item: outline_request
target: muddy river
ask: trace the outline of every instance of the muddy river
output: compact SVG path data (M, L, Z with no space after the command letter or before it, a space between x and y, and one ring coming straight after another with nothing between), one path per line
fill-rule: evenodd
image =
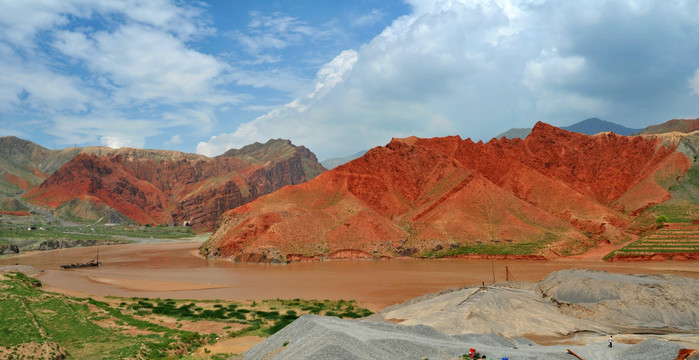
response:
M30 265L43 272L38 276L48 289L80 296L106 296L195 299L253 300L283 298L330 299L353 299L374 311L425 294L451 288L506 280L506 267L516 281L537 281L556 269L587 268L623 273L666 273L699 278L699 262L625 262L609 263L597 260L569 259L543 261L529 260L420 260L408 259L375 261L359 260L344 260L273 265L235 264L226 260L208 260L196 255L200 242L104 246L99 248L101 267L64 270L58 265L91 260L97 254L97 248L77 248L28 253L17 256L0 258L0 265Z

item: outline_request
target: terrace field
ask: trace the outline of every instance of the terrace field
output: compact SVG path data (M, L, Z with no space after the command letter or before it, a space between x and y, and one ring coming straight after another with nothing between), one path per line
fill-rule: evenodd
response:
M699 252L699 225L688 223L675 223L671 224L667 224L658 229L645 234L636 241L626 246L607 255L605 259L619 260L646 259L697 259Z

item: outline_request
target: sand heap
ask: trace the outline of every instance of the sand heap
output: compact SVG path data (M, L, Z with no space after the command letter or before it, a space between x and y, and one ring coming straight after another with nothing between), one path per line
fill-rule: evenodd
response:
M342 320L332 317L304 316L243 355L244 359L402 359L411 358L450 359L457 358L474 348L491 358L542 359L572 359L567 348L586 359L673 359L682 348L699 348L699 323L696 318L699 311L699 280L666 275L632 276L585 270L567 270L554 273L537 283L498 284L493 286L456 289L428 295L388 308L366 320ZM566 335L575 335L575 344L542 346L527 339L560 338ZM606 348L606 333L634 336L638 344L616 343L612 349Z

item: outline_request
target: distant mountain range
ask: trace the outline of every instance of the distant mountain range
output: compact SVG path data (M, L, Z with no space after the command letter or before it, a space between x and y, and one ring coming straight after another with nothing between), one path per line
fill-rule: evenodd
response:
M363 150L348 156L344 157L332 158L321 161L321 163L325 168L329 170L353 160L358 158L364 155L368 150Z
M537 123L526 139L502 139L475 143L457 136L427 139L412 137L392 140L388 145L374 148L359 157L327 172L310 150L281 139L249 145L213 158L174 151L96 147L49 150L31 142L14 137L0 137L0 212L12 217L40 207L65 220L89 222L129 222L152 225L189 223L197 231L215 231L201 249L203 254L230 258L242 262L282 262L319 259L418 256L443 256L466 253L529 256L561 256L580 253L603 242L622 243L630 233L638 233L654 225L656 215L665 215L672 221L692 222L699 213L699 131L699 119L671 121L644 129L639 136L626 137L607 131L591 136ZM600 123L610 129L609 123L590 118L576 129L597 132Z
M631 135L639 132L643 129L636 129L628 128L618 124L596 118L590 118L569 126L561 127L561 129L582 134L592 135L603 132L613 132L620 135ZM509 139L518 138L525 138L530 133L531 129L529 128L513 128L496 136L496 139L500 139L504 137Z
M95 221L99 219L124 219L142 224L180 224L188 221L195 230L212 231L217 218L224 212L288 185L298 184L313 178L325 170L318 162L314 154L303 146L297 147L287 140L271 140L264 144L256 143L237 150L231 150L215 158L173 151L124 148L118 149L100 147L78 148L51 151L31 142L13 137L2 137L0 141L0 189L5 200L0 201L1 210L16 210L19 201L12 198L24 193L21 198L28 203L53 209L62 218Z

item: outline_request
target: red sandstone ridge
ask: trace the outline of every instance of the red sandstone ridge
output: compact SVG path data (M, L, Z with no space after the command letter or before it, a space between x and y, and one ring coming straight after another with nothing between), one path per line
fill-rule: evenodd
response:
M649 126L642 130L639 134L660 134L673 132L690 133L694 132L699 130L699 118L695 119L673 119L661 124Z
M374 148L362 157L325 173L310 182L285 188L225 213L215 233L202 247L201 252L211 256L229 257L237 261L270 262L337 257L351 250L366 257L420 256L428 252L469 246L498 248L517 247L532 255L578 253L602 240L620 240L635 214L669 197L666 186L682 176L691 165L688 159L655 139L628 137L607 133L590 136L565 131L539 122L526 139L503 139L477 143L457 137L393 139L387 146Z
M256 143L238 150L232 150L216 158L208 158L198 155L156 150L121 149L104 156L80 154L62 166L40 185L27 193L25 198L36 204L54 208L84 201L103 203L138 223L145 224L161 224L189 222L197 230L213 230L217 218L225 211L234 208L287 185L298 184L314 177L324 170L312 153L303 147L295 147L287 140L271 140L265 144Z

